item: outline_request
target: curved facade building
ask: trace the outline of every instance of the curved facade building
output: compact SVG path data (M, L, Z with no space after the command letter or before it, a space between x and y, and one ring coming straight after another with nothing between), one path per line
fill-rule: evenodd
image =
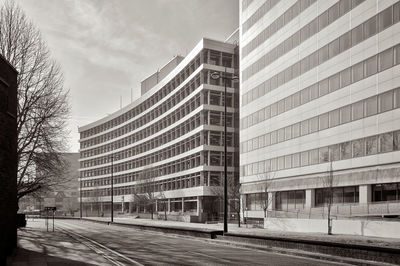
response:
M141 196L150 195L154 203L155 214L171 216L181 220L201 221L218 215L220 210L219 197L216 188L222 185L224 169L224 84L222 79L218 80L211 79L210 73L226 71L228 76L233 74L239 62L235 54L236 46L231 44L207 39L203 39L185 58L174 59L177 65L168 74L162 69L163 75L158 75L154 87L148 88L151 81L146 80L141 84L146 86L141 97L129 105L110 115L80 128L80 175L83 209L83 215L109 215L111 199L111 177L113 178L114 210L121 212L150 212L150 204L142 204ZM238 101L238 83L227 83L227 150L228 178L238 178ZM168 62L168 69L172 68Z

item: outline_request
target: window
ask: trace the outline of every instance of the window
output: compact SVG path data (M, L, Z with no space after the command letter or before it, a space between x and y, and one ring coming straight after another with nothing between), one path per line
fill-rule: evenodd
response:
M271 105L271 117L273 117L277 115L278 110L277 103L275 103Z
M310 69L314 68L314 67L318 66L319 62L318 54L318 50L316 51L312 54L309 57Z
M293 138L296 138L300 136L300 123L295 123L297 124L292 125L292 134Z
M393 20L393 24L394 24L400 21L400 4L399 2L397 3L393 6L393 15L394 13Z
M373 56L373 57L367 59L365 63L365 76L368 77L377 73L377 56Z
M363 37L363 26L362 24L358 26L351 31L352 37L352 46L354 46L362 41Z
M374 16L364 23L364 39L366 39L376 34L377 32L377 16Z
M292 163L291 159L292 159L291 155L287 155L286 157L285 155L285 168L287 169L292 168Z
M277 143L277 131L274 131L270 133L271 135L271 145Z
M302 90L301 93L301 104L304 104L310 101L310 97L309 88L306 88Z
M283 142L285 139L285 129L283 128L281 129L279 129L278 132L278 142Z
M323 46L325 47L320 48L319 53L319 63L322 64L324 62L329 59L329 49L328 45Z
M300 101L301 95L300 97L300 92L296 92L298 93L293 94L292 99L293 108L294 108L300 105Z
M314 149L310 151L309 152L309 160L310 164L318 164L319 162L319 151L318 149Z
M287 140L291 139L292 135L292 128L293 127L289 126L285 128L285 140Z
M300 153L295 153L297 154L293 154L292 157L292 167L295 168L300 166Z
M340 148L339 144L334 145L330 146L329 147L329 157L330 161L335 161L340 160Z
M351 149L352 147L351 148L351 143L349 142L344 142L346 143L341 143L340 146L340 154L341 160L346 159L350 159L352 155Z
M365 139L366 153L366 155L370 155L377 154L378 142L377 136L373 136Z
M301 166L305 166L309 165L309 156L308 151L304 151L306 152L301 152Z
M318 117L314 117L314 118L309 119L309 125L310 133L312 133L317 132L319 128L319 124L318 122L319 118Z
M307 121L302 121L301 124L301 134L302 136L305 135L309 134L309 130L308 123L309 125L309 120L305 120Z
M400 131L396 131L392 134L394 135L393 138L393 149L396 150L400 150Z
M399 88L395 90L394 93L394 104L395 108L400 108L400 88Z
M319 95L321 96L325 95L329 93L329 81L330 80L327 79L323 80L318 83L319 87Z
M284 99L278 102L278 114L280 114L284 112L285 110L285 103Z
M350 83L351 85L351 68L348 68L340 72L340 82L341 86L340 87L342 88L348 86Z
M329 148L327 147L321 147L323 148L319 148L319 163L321 163L328 162L329 160Z
M319 130L323 130L328 128L329 126L329 113L325 113L327 114L323 114L319 116Z
M342 124L347 123L351 121L351 106L345 106L341 108L340 109L340 123Z
M318 84L315 84L309 87L310 89L310 100L314 100L314 99L318 98L319 94L318 89Z
M340 76L339 74L335 74L335 75L329 78L329 91L332 92L338 90L340 87Z
M330 8L329 9L329 23L331 23L336 20L338 19L339 15L339 2Z
M351 47L351 32L347 32L347 33L341 36L340 39L340 52L341 52L345 51Z
M392 109L393 109L393 91L389 91L380 95L379 96L379 110L380 114L382 112L388 111Z
M363 62L360 62L352 67L352 78L353 82L356 82L362 79L363 79L364 70L363 69Z
M363 103L364 102L360 101L353 104L352 105L352 120L357 120L363 117Z
M335 40L329 44L329 58L331 58L337 55L338 53L339 55L340 49L340 40L339 38Z
M364 156L364 143L363 139L359 140L356 140L352 141L353 158Z
M339 125L340 121L340 114L339 109L335 110L334 110L330 112L329 113L329 127L333 127Z
M328 10L326 11L322 14L319 17L319 29L320 31L328 25L329 21L329 19Z
M393 22L392 9L392 7L390 7L379 13L379 31L381 31L385 29L390 26Z
M351 8L351 2L348 0L341 0L339 3L340 15L342 15L348 12Z
M379 135L379 150L381 153L386 152L394 151L393 150L393 134L391 131L390 133L386 133Z
M377 100L377 96L373 96L365 100L364 105L365 103L365 116L369 116L377 114L377 106L378 108Z
M279 157L278 158L278 170L281 170L285 168L285 157L283 156Z
M393 49L391 48L384 51L379 54L379 71L382 71L387 69L393 66Z

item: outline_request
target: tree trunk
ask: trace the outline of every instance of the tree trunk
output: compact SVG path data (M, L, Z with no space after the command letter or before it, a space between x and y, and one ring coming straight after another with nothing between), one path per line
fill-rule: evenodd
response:
M238 219L238 227L240 228L241 225L240 220L241 216L240 218L240 211L241 210L237 211Z
M167 219L167 208L166 210L167 207L165 201L164 203L164 216L165 214L164 218L165 222Z

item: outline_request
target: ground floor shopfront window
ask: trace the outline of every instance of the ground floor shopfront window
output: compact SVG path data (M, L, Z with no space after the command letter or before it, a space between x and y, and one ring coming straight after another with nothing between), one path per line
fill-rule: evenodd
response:
M400 199L400 183L390 183L388 184L382 184L372 185L372 200L373 202L386 201L399 201Z
M332 189L333 191L332 196L332 203L335 204L339 204L358 203L359 201L359 187L357 186L350 186L348 187L342 187L326 188L316 189L315 192L315 205L318 206L323 206L328 204L329 202L329 194L330 196L329 190Z
M282 210L299 209L303 209L305 204L305 190L296 190L294 191L282 191L276 192L275 197L275 206L277 210Z

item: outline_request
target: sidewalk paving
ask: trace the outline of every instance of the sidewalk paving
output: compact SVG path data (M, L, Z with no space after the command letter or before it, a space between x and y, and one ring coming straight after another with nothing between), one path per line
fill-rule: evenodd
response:
M383 247L396 248L400 249L400 239L396 238L385 238L371 237L352 235L330 235L318 233L303 233L293 232L273 231L261 228L253 228L251 224L247 226L242 224L240 228L236 224L228 223L228 233L242 234L246 235L272 237L281 237L293 239L315 240L329 242L333 242L347 244L351 244L366 245L374 247ZM223 223L213 224L190 223L171 221L144 219L130 216L128 217L114 217L114 222L140 225L173 227L194 228L217 230L223 230ZM103 221L110 221L110 217L84 217L88 219Z
M81 266L86 265L109 265L109 262L84 245L78 242L69 236L55 229L53 233L49 225L49 232L47 232L44 219L37 219L35 220L29 220L27 227L18 229L18 246L12 255L8 259L7 266L52 266L75 265ZM88 264L87 261L93 262Z

